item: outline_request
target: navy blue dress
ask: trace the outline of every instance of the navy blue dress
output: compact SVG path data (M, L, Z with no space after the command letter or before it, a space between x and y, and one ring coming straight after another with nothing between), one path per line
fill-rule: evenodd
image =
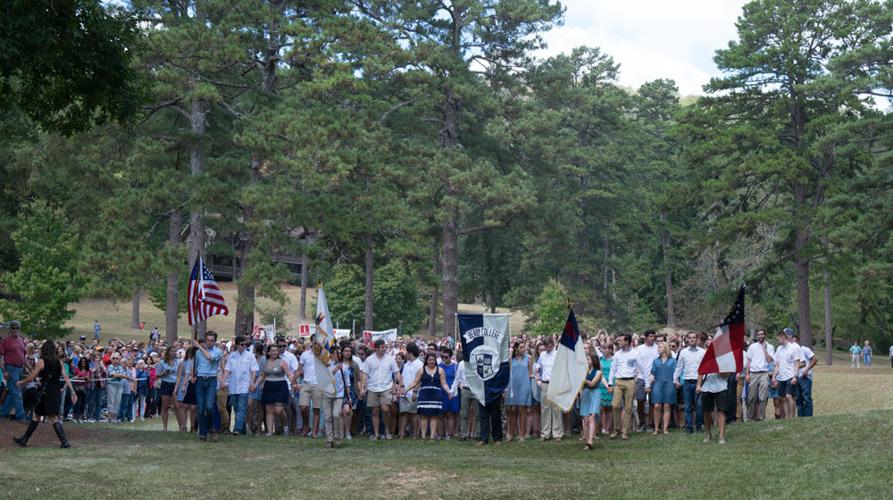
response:
M422 377L421 377L417 403L417 410L419 415L428 416L438 416L442 414L443 410L443 391L440 384L439 370L435 370L434 375L429 375L426 367L423 367Z

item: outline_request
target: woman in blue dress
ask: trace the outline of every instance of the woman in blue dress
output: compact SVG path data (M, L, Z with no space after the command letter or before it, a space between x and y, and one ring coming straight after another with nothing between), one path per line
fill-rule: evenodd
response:
M506 402L507 409L508 425L506 440L511 441L514 434L522 443L526 439L528 430L527 423L527 413L532 404L531 380L534 376L532 359L528 354L523 343L517 341L513 346L510 370L510 384Z
M600 387L602 379L602 373L600 369L600 362L598 354L594 350L587 356L588 366L588 372L583 385L582 394L580 400L580 415L583 419L582 431L583 437L586 442L585 448L588 450L593 450L593 439L598 439L596 432L597 427L596 422L600 414L601 400Z
M413 383L407 388L406 393L418 388L420 389L416 392L417 402L417 411L420 417L421 439L425 439L426 432L430 424L429 440L437 437L437 426L438 418L442 413L444 394L451 401L455 398L446 382L444 370L437 365L437 356L433 353L426 353L423 369L419 371Z
M449 391L443 394L442 403L444 426L444 434L447 440L452 436L457 435L458 416L461 402L459 398L448 398ZM451 387L457 375L458 364L453 359L453 350L448 347L441 348L441 364L438 366L443 370L447 385Z
M676 359L674 358L667 342L661 342L658 347L659 357L652 362L651 376L646 378L646 393L650 393L651 403L655 409L655 428L653 434L667 433L672 412L672 406L676 401L676 394L673 376L676 366ZM662 432L659 428L662 422Z

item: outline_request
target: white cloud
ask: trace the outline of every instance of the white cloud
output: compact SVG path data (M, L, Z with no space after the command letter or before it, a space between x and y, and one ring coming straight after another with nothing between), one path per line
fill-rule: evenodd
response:
M620 84L636 88L647 81L659 78L670 78L676 81L682 95L703 94L702 87L712 77L720 74L713 62L714 50L726 47L729 41L737 38L735 24L745 0L566 0L561 3L566 7L565 24L544 34L549 47L539 55L545 57L568 51L582 45L599 47L621 65Z

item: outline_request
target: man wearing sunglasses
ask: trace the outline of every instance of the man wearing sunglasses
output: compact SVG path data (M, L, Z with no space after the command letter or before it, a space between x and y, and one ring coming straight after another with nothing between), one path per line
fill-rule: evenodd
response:
M229 403L234 409L235 415L235 423L232 434L247 434L247 429L245 424L249 391L254 390L256 376L259 370L259 366L253 353L247 349L249 344L246 338L241 335L235 338L236 349L226 359L223 377L227 384Z
M0 410L0 417L8 416L11 406L15 406L15 420L24 424L28 419L24 410L22 393L17 383L21 380L26 358L26 348L25 343L20 334L21 325L19 321L13 320L8 323L9 335L0 342L0 371L3 375L6 385L9 389L9 393Z

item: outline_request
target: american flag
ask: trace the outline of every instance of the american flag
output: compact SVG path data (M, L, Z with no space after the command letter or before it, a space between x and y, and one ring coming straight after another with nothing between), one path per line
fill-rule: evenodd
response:
M228 309L221 291L208 269L204 266L202 258L199 256L192 270L188 288L188 322L190 326L207 319L212 316L221 314L225 316L228 315Z
M744 299L746 288L742 286L739 291L735 302L731 310L723 322L718 326L712 342L708 348L698 370L698 374L721 373L733 373L740 372L743 368L743 351L745 332Z

